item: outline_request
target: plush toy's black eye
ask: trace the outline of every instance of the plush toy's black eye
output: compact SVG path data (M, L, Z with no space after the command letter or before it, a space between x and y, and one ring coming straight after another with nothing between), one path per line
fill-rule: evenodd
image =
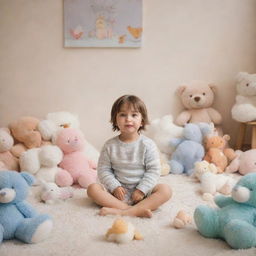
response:
M248 88L249 84L249 83L247 83L246 85Z
M193 95L190 95L191 99Z
M206 94L207 93L203 93L204 97Z

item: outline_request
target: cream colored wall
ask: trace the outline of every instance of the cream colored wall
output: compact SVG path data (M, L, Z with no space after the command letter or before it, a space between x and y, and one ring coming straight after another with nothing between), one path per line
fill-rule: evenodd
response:
M235 98L234 78L238 71L256 72L256 0L250 0L144 0L144 28L143 47L139 49L95 49L89 48L72 49L63 47L63 0L0 0L0 126L4 126L23 115L31 115L43 119L48 112L64 110L74 112L79 115L82 127L87 139L99 149L105 140L113 135L109 121L109 114L113 101L118 97L124 94L135 94L141 97L147 104L151 119L172 113L174 117L180 112L182 107L175 94L175 90L180 83L196 79L213 82L219 87L214 107L221 112L224 118L224 131L230 133L234 137L237 126L235 122L231 120L230 110Z

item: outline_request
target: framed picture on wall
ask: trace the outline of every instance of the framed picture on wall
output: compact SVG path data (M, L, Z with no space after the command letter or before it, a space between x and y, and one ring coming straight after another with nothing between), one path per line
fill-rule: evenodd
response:
M67 47L141 47L142 37L142 0L64 0L64 46Z

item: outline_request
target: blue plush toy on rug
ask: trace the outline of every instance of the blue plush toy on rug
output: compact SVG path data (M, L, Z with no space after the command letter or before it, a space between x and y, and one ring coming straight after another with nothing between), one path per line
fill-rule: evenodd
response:
M194 219L199 231L204 237L211 238L220 238L225 240L233 249L244 249L254 247L256 247L256 172L243 176L233 189L232 192L232 197L218 196L215 197L215 201L219 208L220 209L213 209L207 206L201 206L197 207L194 213Z
M16 238L26 243L36 243L44 239L48 236L52 229L52 221L48 215L39 215L32 206L28 204L25 200L27 197L29 191L29 187L33 184L34 180L33 176L25 172L19 173L15 171L0 171L0 245L3 240L7 240Z
M193 124L195 123L189 123L185 125L183 132L183 137L181 138L172 139L170 143L175 147L175 151L172 154L171 159L169 162L170 168L170 172L174 174L180 174L185 173L190 176L194 170L194 163L198 161L202 161L205 152L202 144L203 142L203 138L207 135L212 133L214 128L213 124L203 123Z

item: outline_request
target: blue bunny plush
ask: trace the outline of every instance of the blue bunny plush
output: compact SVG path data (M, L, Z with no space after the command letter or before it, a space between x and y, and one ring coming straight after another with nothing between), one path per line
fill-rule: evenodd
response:
M181 138L172 139L170 143L175 147L175 151L172 154L171 159L169 162L170 168L170 172L174 174L180 174L185 173L190 176L194 170L194 163L203 159L205 153L203 145L202 146L204 136L210 134L213 130L213 124L203 123L193 124L195 123L189 123L185 125L183 132L183 137Z
M32 206L28 204L25 200L27 197L29 191L29 187L33 184L34 180L33 176L25 172L19 173L15 171L0 171L0 245L3 240L7 240L15 238L20 240L26 243L36 243L44 239L48 236L52 229L52 221L48 215L40 215L36 212Z
M207 206L201 206L197 207L194 213L194 220L199 231L204 237L211 238L219 238L224 239L233 249L244 249L254 247L256 246L256 173L251 173L242 177L237 183L232 192L232 197L226 197L221 195L215 197L215 201L219 208L220 209L213 209Z

